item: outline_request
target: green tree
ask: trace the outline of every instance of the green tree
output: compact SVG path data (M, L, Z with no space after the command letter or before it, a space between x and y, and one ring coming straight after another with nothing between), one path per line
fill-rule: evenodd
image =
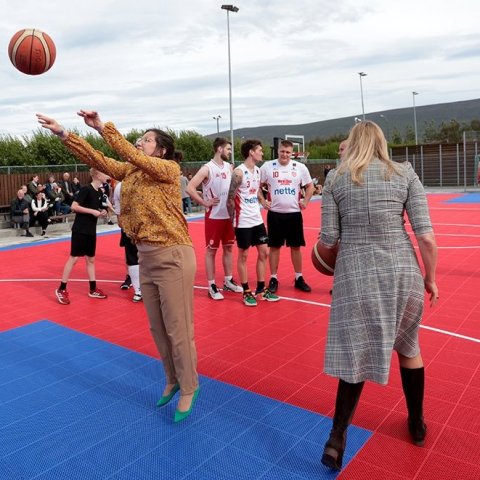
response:
M403 143L408 144L415 144L415 132L412 126L408 125L405 128L405 133L403 139Z
M23 140L9 135L0 137L0 165L4 166L21 165L28 165L33 163L33 161L30 152L26 149Z
M24 137L24 141L26 145L26 149L29 153L31 165L53 165L72 164L77 163L76 158L68 151L64 148L59 138L51 134L40 129L39 129L30 137Z
M207 161L213 157L213 144L211 140L192 130L182 130L178 135L174 134L176 137L176 148L183 151L184 155L184 161ZM169 133L172 134L171 130Z
M402 143L402 137L399 131L396 127L394 127L391 133L391 143L395 145L401 145Z
M423 142L426 143L437 143L438 141L438 128L433 120L429 122L425 122L424 124L423 137Z
M444 122L441 123L438 134L438 140L442 143L458 143L462 141L463 137L463 131L467 128L465 124L461 124L456 120L451 120L448 123Z

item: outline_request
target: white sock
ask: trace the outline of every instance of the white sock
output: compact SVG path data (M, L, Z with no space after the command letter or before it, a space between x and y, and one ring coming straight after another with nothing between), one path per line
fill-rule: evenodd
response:
M128 266L128 274L130 277L134 290L135 293L139 293L141 292L139 275L139 265L135 265L131 266Z
M227 283L227 282L232 280L233 276L231 275L227 276L224 277L225 283Z
M215 280L208 280L208 283L209 287L213 285L214 283L215 285Z
M298 280L298 278L302 276L302 273L299 273L295 272L295 279Z
M271 278L273 278L277 279L277 274L271 274Z

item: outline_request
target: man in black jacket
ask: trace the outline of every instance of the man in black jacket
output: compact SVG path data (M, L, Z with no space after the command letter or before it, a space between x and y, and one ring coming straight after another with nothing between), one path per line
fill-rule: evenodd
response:
M29 220L30 222L29 208L30 206L25 198L25 194L22 188L17 192L17 196L11 203L11 219L13 224L20 223L21 227L25 229L25 237L31 237L35 236L29 231Z

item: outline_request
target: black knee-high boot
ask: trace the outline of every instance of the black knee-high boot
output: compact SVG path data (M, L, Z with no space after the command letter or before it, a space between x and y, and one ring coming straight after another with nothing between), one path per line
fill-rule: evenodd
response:
M342 467L343 456L346 444L346 434L347 428L351 422L361 394L365 382L362 382L353 384L340 380L338 386L335 408L335 413L333 419L333 426L328 440L325 445L324 451L321 460L324 465L339 471Z
M425 441L426 431L427 428L424 422L423 413L424 385L425 380L424 367L411 369L400 367L402 385L406 401L408 413L408 427L413 443L418 446L423 446Z

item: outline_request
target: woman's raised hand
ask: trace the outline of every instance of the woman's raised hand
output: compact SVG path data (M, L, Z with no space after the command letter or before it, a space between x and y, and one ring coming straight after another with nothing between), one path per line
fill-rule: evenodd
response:
M77 114L83 118L86 125L95 129L100 133L103 131L104 125L100 118L98 112L93 110L80 110Z
M46 116L42 114L36 114L38 121L42 127L48 129L53 133L63 139L67 138L67 134L64 128L54 119Z

